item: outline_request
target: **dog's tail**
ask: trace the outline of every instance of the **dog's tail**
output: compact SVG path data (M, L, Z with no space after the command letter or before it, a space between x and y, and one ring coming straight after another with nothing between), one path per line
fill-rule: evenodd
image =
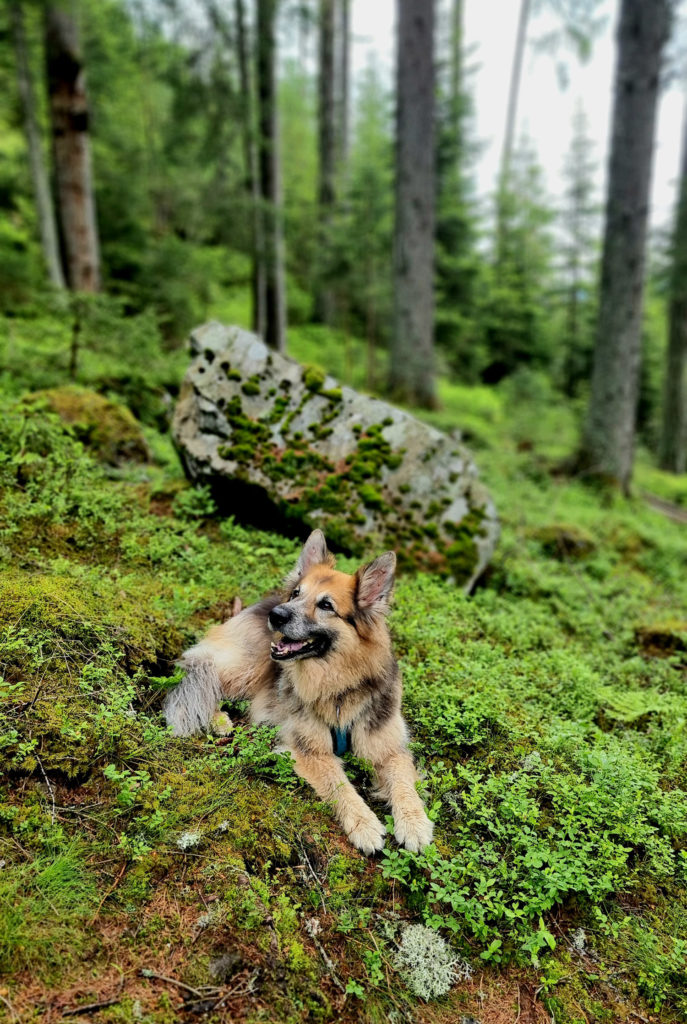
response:
M167 723L175 736L188 736L208 729L223 698L223 691L217 665L211 647L206 643L200 643L184 653L178 664L185 670L185 677L166 697L163 704L163 711ZM232 602L230 618L236 617L243 609L241 598L236 596Z
M180 663L185 672L183 680L166 696L163 706L163 712L174 736L188 736L208 729L223 697L222 688L215 661L207 657L194 657L192 650L185 654Z

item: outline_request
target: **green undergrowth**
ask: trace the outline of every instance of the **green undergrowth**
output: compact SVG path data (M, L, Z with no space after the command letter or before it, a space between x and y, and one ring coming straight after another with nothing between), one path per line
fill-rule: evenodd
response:
M139 972L147 970L197 988L212 984L224 956L222 985L239 993L232 1012L265 1021L405 1019L419 1005L397 964L406 924L422 924L439 933L486 992L519 971L559 1022L627 1020L631 1012L666 1022L687 1019L687 879L687 540L684 527L646 505L642 488L678 503L684 478L661 492L654 470L640 460L636 498L608 497L555 473L576 423L576 411L549 405L529 422L517 394L445 385L443 409L429 417L446 428L468 424L481 468L501 514L504 534L490 570L471 597L427 573L399 578L391 626L404 677L406 711L436 832L435 844L419 856L398 849L391 836L381 858L369 862L345 844L328 810L294 777L288 757L272 753L274 735L248 726L244 705L229 707L236 729L227 739L172 740L159 716L163 693L178 677L173 660L210 624L226 618L237 593L247 604L271 588L294 562L297 543L217 517L209 492L186 487L165 435L147 431L154 461L147 465L98 463L78 430L44 408L5 398L0 415L0 967L4 994L21 1020L40 1021L61 991L69 1005L109 999L112 964L126 980L119 1002L100 1011L101 1021L176 1021L184 993ZM463 981L435 1007L446 1021L480 1013ZM381 815L366 766L350 759L347 770ZM26 391L55 382L30 380Z

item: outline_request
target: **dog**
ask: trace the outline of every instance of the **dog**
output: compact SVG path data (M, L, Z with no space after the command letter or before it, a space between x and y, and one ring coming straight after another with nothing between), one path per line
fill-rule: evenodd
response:
M316 529L307 539L293 571L286 577L283 588L210 630L204 639L181 656L185 678L166 698L163 711L174 735L186 736L208 728L223 699L249 699L251 721L280 727L280 749L291 753L297 774L309 783L321 799L332 805L337 819L353 846L368 855L383 848L386 828L349 782L339 756L348 749L373 765L379 796L391 806L396 840L414 853L422 850L432 841L433 825L416 790L417 774L408 746L408 730L401 713L401 679L386 621L394 581L396 558L390 550L350 575L336 570L322 531Z

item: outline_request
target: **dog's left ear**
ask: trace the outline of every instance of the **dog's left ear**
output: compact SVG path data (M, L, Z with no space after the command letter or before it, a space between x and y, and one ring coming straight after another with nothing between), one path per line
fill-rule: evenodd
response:
M359 569L356 574L356 604L363 611L384 613L388 611L390 599L395 577L396 557L394 551L388 551Z
M296 565L285 581L287 586L292 586L312 568L316 565L323 564L333 568L335 564L335 558L328 550L325 537L321 530L317 529L310 534L303 547Z

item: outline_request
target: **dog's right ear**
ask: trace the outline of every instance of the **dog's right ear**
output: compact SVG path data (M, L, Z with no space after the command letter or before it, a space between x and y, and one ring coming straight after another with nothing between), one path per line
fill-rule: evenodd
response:
M335 564L335 558L328 550L324 534L321 530L317 529L310 534L304 545L294 570L288 575L285 581L285 587L292 587L313 567L322 563L332 568Z

